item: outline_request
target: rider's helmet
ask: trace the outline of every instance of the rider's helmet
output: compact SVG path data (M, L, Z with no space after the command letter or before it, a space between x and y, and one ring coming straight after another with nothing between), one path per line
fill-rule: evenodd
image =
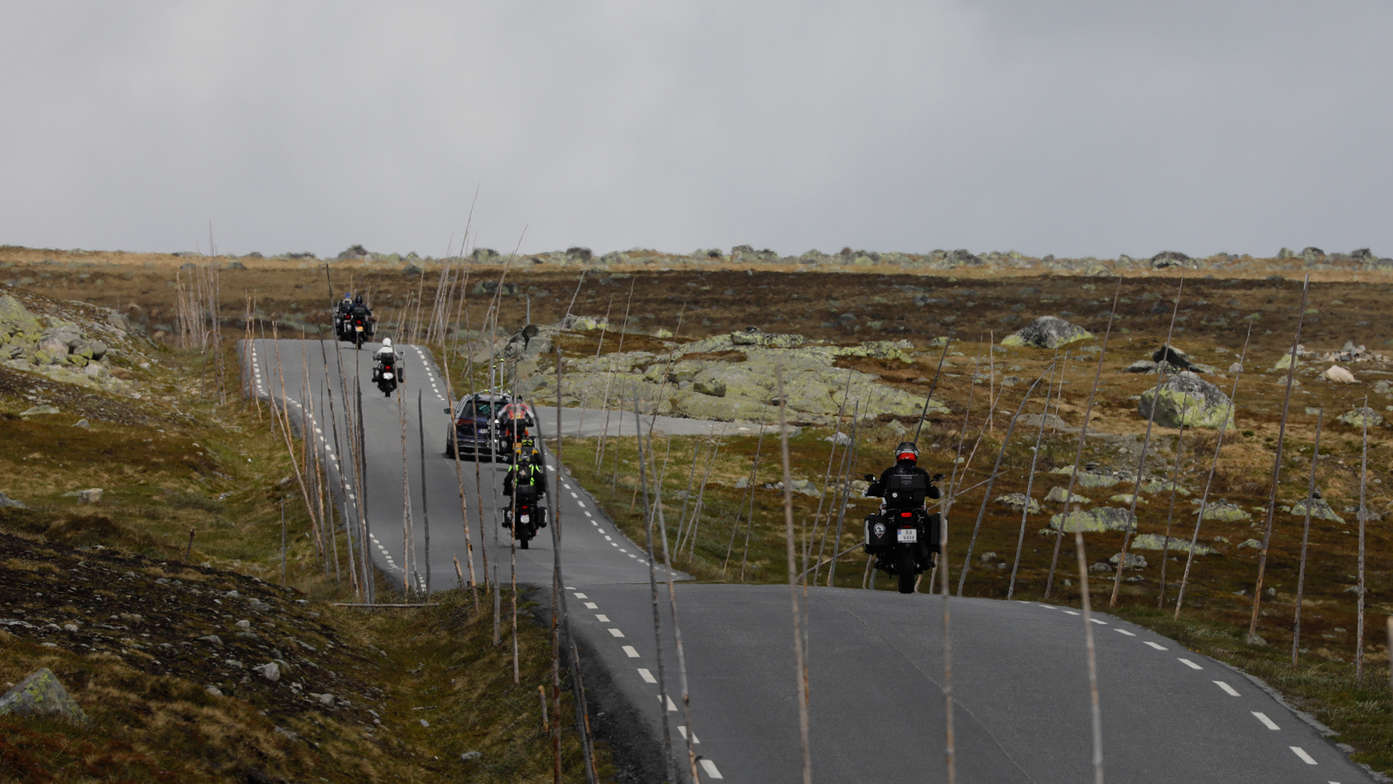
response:
M918 455L918 451L914 443L905 441L899 444L896 448L896 461L908 461L912 463L917 461Z
M343 301L347 302L351 301L351 293L345 292L343 296Z
M359 294L354 297L353 304L363 304L364 302L362 294Z
M390 338L383 338L382 343L382 348L387 349L392 348L392 342Z

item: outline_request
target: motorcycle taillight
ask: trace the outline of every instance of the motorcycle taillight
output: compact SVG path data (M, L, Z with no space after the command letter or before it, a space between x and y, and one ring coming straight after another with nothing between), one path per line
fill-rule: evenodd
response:
M903 512L899 515L903 518L907 518L912 517L912 512Z

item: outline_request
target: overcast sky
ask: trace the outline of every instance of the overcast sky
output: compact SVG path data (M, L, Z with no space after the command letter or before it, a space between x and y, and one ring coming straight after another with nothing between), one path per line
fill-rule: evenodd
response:
M0 244L161 251L205 249L210 218L219 250L332 254L355 242L375 251L442 255L462 234L476 187L476 244L510 251L526 228L523 250L652 247L675 252L745 243L795 254L813 248L1018 250L1037 255L1149 255L1158 251L1275 253L1282 245L1392 254L1393 92L1390 88L1393 1L917 0L906 2L442 2L437 4L321 2L98 3L45 0L0 9Z

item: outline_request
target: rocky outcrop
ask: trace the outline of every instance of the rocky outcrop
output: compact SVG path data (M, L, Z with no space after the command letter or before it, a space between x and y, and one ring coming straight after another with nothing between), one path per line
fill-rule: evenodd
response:
M1232 401L1218 387L1190 372L1187 371L1167 377L1153 388L1142 392L1138 410L1143 418L1154 416L1155 423L1164 427L1178 428L1183 423L1187 427L1218 428L1226 423L1231 427L1234 421Z
M1055 316L1042 316L1001 341L1002 346L1029 346L1050 349L1093 338L1093 335L1083 328Z
M1351 410L1338 417L1338 421L1351 427L1363 429L1365 427L1372 428L1377 427L1383 423L1383 416L1370 407L1360 407Z
M1003 505L1018 511L1025 510L1029 513L1033 514L1042 511L1040 503L1032 498L1029 498L1022 493L1010 493L998 497L994 499L995 503Z
M1160 551L1164 549L1170 552L1178 552L1187 553L1191 550L1190 541L1173 537L1168 538L1157 534L1138 534L1132 541L1131 547L1135 549ZM1211 554L1215 551L1211 546L1197 542L1194 548L1195 555L1206 555Z

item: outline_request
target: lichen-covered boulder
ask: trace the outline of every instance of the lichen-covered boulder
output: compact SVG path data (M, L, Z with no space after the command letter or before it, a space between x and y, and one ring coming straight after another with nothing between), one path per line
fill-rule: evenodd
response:
M1132 548L1144 550L1166 550L1170 552L1189 552L1191 548L1189 541L1173 537L1168 538L1158 534L1139 534L1132 541ZM1211 554L1215 551L1211 546L1197 542L1193 549L1196 555L1206 555Z
M1352 427L1363 429L1366 425L1370 428L1377 427L1383 423L1383 416L1370 407L1359 407L1339 416L1338 421Z
M40 323L37 317L25 308L21 302L12 296L8 295L0 295L0 341L14 335L26 335L36 339L40 330Z
M1079 472L1075 479L1076 486L1087 488L1106 488L1117 484L1129 477L1119 472L1110 472L1103 470L1085 468ZM1068 476L1074 473L1072 466L1062 466L1051 470L1051 474Z
M1138 410L1142 417L1151 417L1155 407L1154 420L1158 425L1175 428L1180 426L1214 428L1233 425L1233 403L1222 390L1213 384L1188 371L1166 377L1154 387L1142 393Z
M1067 517L1061 513L1052 516L1049 524L1052 529L1066 533L1078 531L1085 533L1134 530L1136 525L1135 515L1127 510L1119 507L1100 507L1095 509L1071 511Z
M1203 512L1203 520L1218 522L1241 522L1251 520L1251 514L1234 504L1224 501L1212 501L1205 504Z
M1045 497L1045 500L1053 503L1064 503L1071 500L1076 504L1086 504L1091 503L1091 499L1076 492L1070 494L1068 490L1064 487L1056 486L1049 491Z
M1090 339L1094 336L1084 329L1056 316L1042 316L1001 341L1002 346L1030 346L1051 349L1081 341Z
M1010 493L998 497L993 500L997 503L1009 507L1018 511L1025 509L1031 514L1040 512L1042 508L1039 502L1032 498L1027 497L1024 493Z
M1290 507L1290 513L1297 516L1304 517L1309 506L1312 519L1324 520L1344 524L1345 520L1329 506L1329 504L1322 498L1299 500Z
M14 687L0 697L0 715L11 714L30 716L58 716L78 722L84 722L88 719L79 705L75 702L52 671L44 667L27 676Z

